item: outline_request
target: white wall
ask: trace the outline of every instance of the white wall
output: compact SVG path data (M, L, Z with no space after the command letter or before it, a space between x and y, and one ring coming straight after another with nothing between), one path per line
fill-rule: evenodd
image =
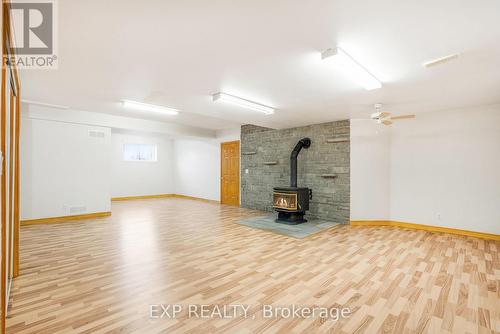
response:
M228 141L240 140L240 129L221 130L217 132L217 138L213 140L177 139L174 142L174 169L175 189L177 194L220 201L220 143Z
M189 126L168 122L153 121L123 116L110 115L105 113L84 111L68 109L69 110L63 110L50 107L29 104L23 103L22 109L25 114L32 119L39 119L57 121L69 123L108 127L128 131L133 131L165 134L179 136L194 136L202 138L216 139L216 131L207 129Z
M368 120L351 120L351 190L351 220L388 220L390 216L390 139L389 129L383 127Z
M418 114L415 120L398 122L389 128L380 126L381 132L388 128L390 133L376 132L370 122L351 121L351 220L389 220L500 234L500 104L466 109L424 113Z
M21 155L22 220L97 212L110 211L110 197L119 197L166 194L174 193L215 200L220 199L220 142L240 139L240 129L221 130L213 133L213 138L188 137L179 137L175 140L165 134L167 130L150 127L148 132L137 131L132 119L118 117L117 128L107 114L103 120L94 113L79 112L24 105L21 139ZM122 160L122 148L124 142L145 143L154 143L158 145L158 162L126 162ZM105 132L105 138L90 138L87 132L92 129L100 129ZM112 127L103 127L95 124L108 124ZM157 134L153 134L155 130L162 130Z
M238 128L232 129L220 130L216 131L216 141L220 143L224 142L240 140L241 136L241 129L239 126Z
M139 196L146 195L171 194L175 192L175 188L173 180L173 140L165 136L149 134L132 134L113 130L111 137L111 197ZM125 143L148 144L157 144L157 162L132 162L123 160L123 146Z
M20 145L21 197L21 220L110 211L110 161L109 157L111 132L109 128L66 123L34 119L23 117L22 121ZM104 133L104 138L89 137L89 130L96 130Z
M402 122L391 128L391 165L390 208L392 220L421 224L441 226L474 231L500 234L500 105L458 110L419 114L414 121Z
M220 178L219 145L216 141L194 140L174 140L175 164L174 173L176 194L190 196L213 200L219 200L220 194Z

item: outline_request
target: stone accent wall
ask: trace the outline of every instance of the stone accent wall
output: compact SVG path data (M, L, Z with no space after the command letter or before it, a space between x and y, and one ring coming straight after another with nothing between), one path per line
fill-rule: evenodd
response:
M276 186L290 186L290 153L300 138L309 137L312 142L310 149L302 149L298 157L298 187L310 187L313 192L313 197L310 203L310 209L305 216L332 220L341 223L348 223L350 215L350 120L339 121L288 129L277 130L250 125L242 125L241 130L241 207L272 211L272 189Z

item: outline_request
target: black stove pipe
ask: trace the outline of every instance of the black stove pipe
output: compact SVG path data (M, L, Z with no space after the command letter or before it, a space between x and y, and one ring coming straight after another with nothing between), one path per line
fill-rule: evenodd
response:
M291 187L297 187L297 157L302 148L309 148L311 144L311 142L310 138L303 138L298 142L291 153L290 160L291 170L291 174L290 179Z

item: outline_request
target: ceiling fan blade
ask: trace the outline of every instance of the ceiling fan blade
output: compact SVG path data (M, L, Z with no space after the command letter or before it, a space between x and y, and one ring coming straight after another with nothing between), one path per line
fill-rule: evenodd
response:
M388 117L392 114L388 112L374 112L376 113L372 113L371 116L372 119L383 119Z
M408 119L413 119L417 117L413 114L410 115L404 115L391 117L391 120Z
M383 119L382 124L387 125L391 125L393 122L389 120L384 120Z

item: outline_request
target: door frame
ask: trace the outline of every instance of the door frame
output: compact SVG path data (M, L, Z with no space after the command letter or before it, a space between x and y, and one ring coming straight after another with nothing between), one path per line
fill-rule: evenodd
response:
M1 250L2 256L0 268L1 276L0 282L1 288L0 297L1 301L0 312L0 333L5 333L6 315L8 306L5 302L8 291L6 273L10 274L10 280L19 275L19 199L19 139L21 115L20 98L20 84L18 70L15 61L7 67L5 60L15 56L11 47L13 38L10 25L10 0L3 0L0 5L1 31L0 40L2 52L1 65L1 88L0 92L2 96L0 110L0 134L0 149L4 156L2 163L1 187L1 211L0 218L2 222L1 235ZM13 242L9 244L12 251L12 257L7 260L6 237L6 223L12 224L8 230ZM8 144L10 149L10 161L5 160L5 152ZM6 202L6 194L7 188L11 190L9 194L9 206ZM7 71L11 74L11 82L6 81ZM5 131L8 127L10 131L10 136L6 138ZM11 118L8 125L6 121L7 112ZM6 107L6 97L10 102L8 111ZM10 172L8 180L6 174L7 168Z
M224 204L222 200L223 188L222 170L223 154L222 155L223 146L225 145L237 143L238 145L238 171L237 175L238 185L238 203L237 207L241 205L241 147L240 140L236 140L232 141L222 142L220 144L220 204Z

